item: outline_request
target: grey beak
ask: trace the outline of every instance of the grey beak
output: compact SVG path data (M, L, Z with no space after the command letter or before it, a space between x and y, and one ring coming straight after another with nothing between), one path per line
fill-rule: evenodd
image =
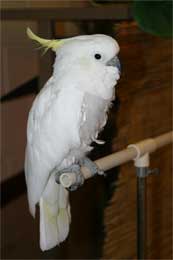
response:
M121 71L121 65L118 57L116 56L115 56L105 64L108 66L110 66L117 67L119 71L120 73Z

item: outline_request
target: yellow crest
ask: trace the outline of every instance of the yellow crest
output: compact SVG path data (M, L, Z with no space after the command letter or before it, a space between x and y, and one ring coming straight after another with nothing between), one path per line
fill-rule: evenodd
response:
M37 42L41 45L41 47L45 48L45 52L49 49L53 49L51 50L56 51L59 47L63 45L64 41L62 40L57 40L53 39L53 40L44 39L40 37L33 33L29 27L27 29L27 34L29 38Z

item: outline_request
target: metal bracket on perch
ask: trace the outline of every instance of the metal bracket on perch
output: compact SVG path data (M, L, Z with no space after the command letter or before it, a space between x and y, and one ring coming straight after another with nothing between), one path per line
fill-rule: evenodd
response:
M138 167L137 176L137 177L142 178L146 177L152 174L157 174L155 175L159 174L159 170L158 168L150 169L148 168L150 164L150 157L149 153L147 153L143 155L140 158L140 150L138 146L139 145L133 144L132 144L128 146L129 148L132 147L135 149L136 149L137 155L138 156L134 158L134 164L137 169ZM147 168L147 171L142 171L142 168Z

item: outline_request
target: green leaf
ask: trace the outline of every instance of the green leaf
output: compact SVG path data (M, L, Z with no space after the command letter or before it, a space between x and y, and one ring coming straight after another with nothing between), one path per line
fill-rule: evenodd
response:
M164 0L156 1L158 0L152 1L145 1L135 0L133 4L134 17L138 24L144 31L158 36L165 37L172 37L172 0Z

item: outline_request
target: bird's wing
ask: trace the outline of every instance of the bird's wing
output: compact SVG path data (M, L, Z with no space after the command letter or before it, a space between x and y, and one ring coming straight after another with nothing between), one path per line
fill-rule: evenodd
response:
M25 172L28 194L30 210L33 216L35 215L35 205L39 200L41 195L44 190L51 172L57 166L66 158L71 149L78 146L80 142L80 136L79 134L81 114L83 98L83 92L77 89L73 86L70 88L63 87L59 91L55 88L53 79L50 79L34 102L29 115L27 131L27 144L25 160Z

